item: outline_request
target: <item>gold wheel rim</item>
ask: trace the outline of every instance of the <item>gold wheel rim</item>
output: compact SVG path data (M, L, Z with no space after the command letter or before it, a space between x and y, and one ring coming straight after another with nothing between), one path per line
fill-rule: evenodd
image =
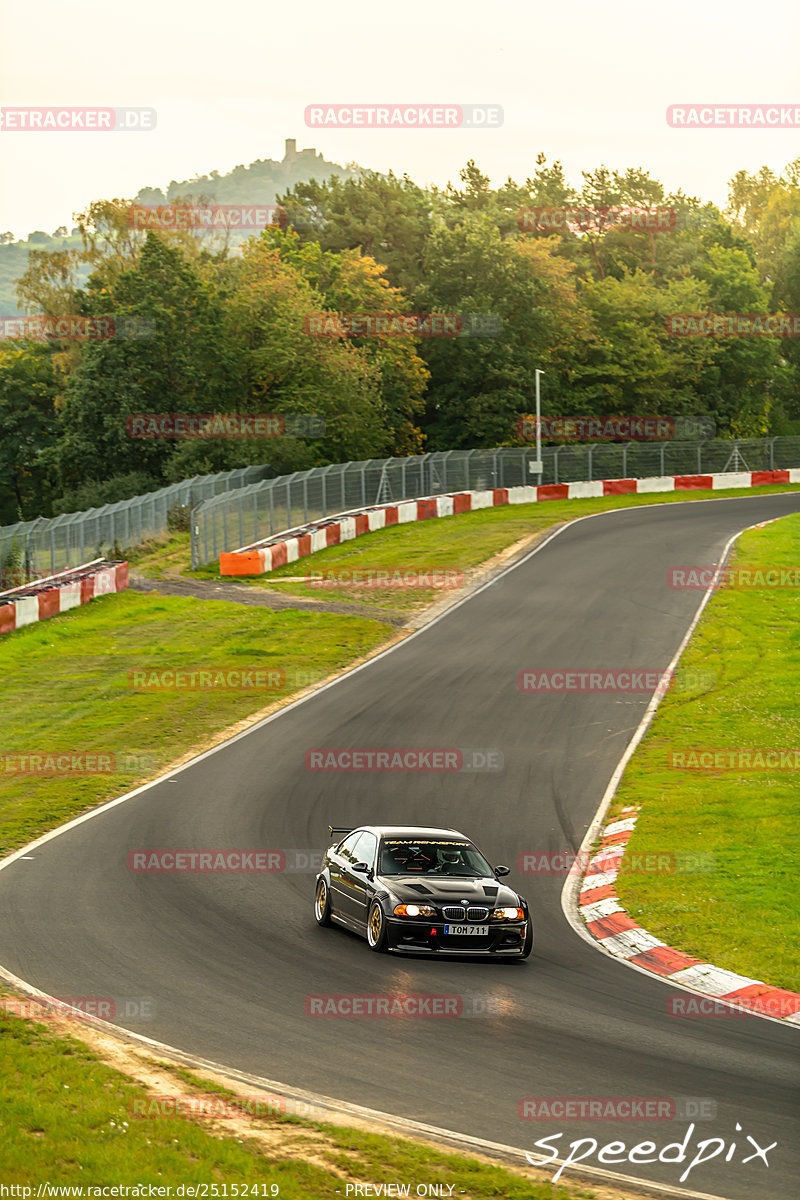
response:
M321 917L324 910L326 899L326 885L322 880L318 886L316 900L316 908L317 916Z
M373 909L370 918L370 930L373 944L376 944L380 936L382 927L382 916L380 908L376 905Z

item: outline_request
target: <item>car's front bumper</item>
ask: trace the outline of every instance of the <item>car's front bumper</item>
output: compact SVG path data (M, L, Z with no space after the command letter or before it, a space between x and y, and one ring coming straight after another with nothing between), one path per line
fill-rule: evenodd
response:
M511 957L520 956L525 950L528 921L486 923L486 936L449 936L444 933L445 923L433 919L429 920L389 918L387 922L387 948L393 951L420 954L451 954L455 955Z

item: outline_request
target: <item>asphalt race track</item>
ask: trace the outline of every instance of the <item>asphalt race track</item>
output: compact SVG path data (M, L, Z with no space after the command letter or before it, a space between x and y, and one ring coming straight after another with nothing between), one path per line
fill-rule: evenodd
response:
M576 936L561 911L562 875L521 876L516 865L521 852L576 850L649 700L649 694L521 694L516 677L522 668L665 668L678 648L703 594L668 587L669 567L717 563L731 534L758 521L800 511L800 493L625 509L574 523L501 578L388 654L134 797L57 837L0 871L0 964L49 995L148 998L154 1018L117 1022L158 1041L268 1079L529 1151L535 1140L561 1132L561 1157L578 1138L664 1145L684 1139L689 1121L521 1121L517 1104L525 1097L662 1097L711 1099L717 1116L696 1123L686 1163L587 1164L735 1200L788 1197L797 1189L797 1028L754 1017L677 1019L666 1012L674 987L615 962ZM450 961L373 955L365 942L341 930L318 930L312 916L313 874L303 870L268 874L135 874L126 867L129 850L160 848L262 848L318 854L327 844L327 824L392 821L452 826L475 838L492 862L511 865L510 883L529 896L536 919L535 955L527 963ZM496 749L505 757L503 773L319 773L306 770L303 755L312 747L449 747ZM322 1019L305 1015L308 996L399 993L458 996L467 1015L456 1018ZM701 1139L723 1138L726 1150L679 1182ZM768 1169L754 1151L748 1135L768 1151Z

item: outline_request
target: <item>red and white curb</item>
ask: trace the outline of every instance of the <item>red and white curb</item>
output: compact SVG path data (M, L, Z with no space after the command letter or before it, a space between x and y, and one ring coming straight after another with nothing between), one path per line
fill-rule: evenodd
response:
M800 994L771 986L763 982L709 964L670 947L638 925L628 914L616 895L615 885L620 865L637 820L638 812L630 807L622 810L621 816L607 824L603 830L599 848L590 859L581 884L578 900L579 910L588 931L611 954L690 990L754 1013L760 1013L800 1025ZM701 1003L692 1008L687 999L687 1006L691 1015L709 1015Z
M84 604L101 595L121 592L128 587L128 563L99 559L83 566L0 593L0 635L11 632Z
M800 467L787 470L668 476L639 479L602 480L460 492L370 507L315 522L296 530L282 533L220 556L220 575L227 576L263 574L333 545L337 545L367 533L396 525L509 504L525 504L556 500L681 491L739 489L785 483L800 483Z

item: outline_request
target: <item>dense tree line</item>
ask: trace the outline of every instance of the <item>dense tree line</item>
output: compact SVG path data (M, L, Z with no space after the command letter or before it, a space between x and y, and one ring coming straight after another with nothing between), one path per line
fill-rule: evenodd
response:
M558 164L539 156L531 178L494 187L471 160L461 173L460 187L422 189L408 179L366 171L295 184L278 197L287 220L236 247L226 235L131 228L127 200L98 201L76 219L81 245L33 251L17 291L23 311L127 319L128 335L97 341L0 341L0 524L118 499L196 474L267 461L278 473L341 461L442 449L521 444L517 419L531 410L535 367L546 371L542 410L547 414L710 416L722 437L800 433L798 340L772 337L673 337L667 319L675 313L800 313L800 159L778 176L767 169L734 177L725 211L681 193L670 195L642 170L585 172L580 189L571 188ZM138 440L129 436L125 421L135 413L317 414L325 420L324 436L247 439ZM318 314L466 314L464 333L445 337L366 335L358 330L310 337L311 320ZM671 212L669 227L659 231L618 216L628 212ZM554 207L590 215L561 225L526 213Z

